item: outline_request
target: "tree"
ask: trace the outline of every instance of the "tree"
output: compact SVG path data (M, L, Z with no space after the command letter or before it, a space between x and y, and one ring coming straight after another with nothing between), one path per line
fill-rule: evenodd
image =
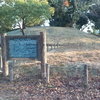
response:
M89 6L89 4L93 3L90 1L92 0L58 0L52 1L54 0L48 0L48 2L49 2L51 6L55 8L55 12L53 17L52 15L52 18L50 20L50 25L53 26L64 26L62 27L69 26L73 26L78 21L80 16L82 12L88 10Z
M55 12L53 16L52 17L51 19L50 17L50 26L59 26L64 27L68 24L71 23L72 19L71 13L72 15L73 11L72 7L73 9L72 5L69 7L68 8L69 4L68 6L69 3L65 1L67 0L58 0L52 1L54 0L48 0L49 4L50 2L51 7L54 7L55 8Z
M12 29L12 25L14 21L14 19L11 14L12 13L8 13L13 11L11 7L4 5L2 6L0 6L0 33L8 31Z
M3 4L5 5L1 6L3 9L3 6L10 8L12 9L10 10L6 9L7 11L7 16L11 15L10 18L13 19L14 19L13 22L11 20L11 25L9 27L12 29L17 26L18 27L21 29L23 35L25 35L24 30L27 26L34 26L34 24L38 24L42 22L40 21L46 20L51 17L52 12L53 14L54 9L51 7L49 5L47 1L48 0L41 0L43 1L37 0L6 0L7 4ZM10 19L8 19L5 15L5 18L6 20L3 20L5 25L6 25L7 22L6 22L7 18L10 22ZM2 24L0 24L1 28L2 26ZM1 12L0 14L1 16ZM5 28L7 27L3 27Z
M95 22L95 27L96 29L100 29L100 4L93 4L95 5L91 5L89 8L90 12L88 13L87 14L88 18L93 21Z
M74 9L73 18L73 23L75 23L77 28L80 28L82 25L87 23L87 17L83 15L88 11L89 7L89 4L90 6L93 2L90 0L73 0ZM77 26L78 24L79 26ZM78 21L78 22L77 23L77 21ZM80 22L80 25L79 24Z
M91 5L88 6L88 9L80 14L79 19L77 22L77 23L79 26L80 29L82 26L82 25L87 24L88 20L88 19L94 22L95 23L95 27L96 29L100 29L100 16L99 18L100 14L100 4L98 3L97 5L95 2L97 1L95 0L95 1L93 5L91 2Z

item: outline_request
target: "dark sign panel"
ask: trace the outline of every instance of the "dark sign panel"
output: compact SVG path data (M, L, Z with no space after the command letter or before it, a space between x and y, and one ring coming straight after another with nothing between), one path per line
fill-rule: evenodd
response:
M29 38L25 38L27 39L15 39L9 40L9 57L13 57L26 58L37 58L38 56L38 51L37 40L33 40Z
M8 56L8 59L15 58L29 58L38 59L39 57L39 52L38 54L39 48L38 41L39 43L39 37L34 36L36 37L32 36L34 37L26 36L21 37L23 36L15 36L17 37L13 36L15 37L9 36L5 37L8 39L6 39L8 52L7 51Z

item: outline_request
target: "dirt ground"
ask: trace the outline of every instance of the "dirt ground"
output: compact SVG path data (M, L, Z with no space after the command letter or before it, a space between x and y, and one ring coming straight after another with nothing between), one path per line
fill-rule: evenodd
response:
M44 84L46 83L42 80L41 80L39 72L38 71L36 75L31 75L23 74L17 79L12 82L9 81L9 77L3 78L1 73L0 76L0 100L100 100L100 76L94 77L89 78L89 86L86 85L88 84L84 84L82 83L83 81L82 77L77 76L69 77L62 76L59 74L50 77L50 83L48 84ZM90 35L90 38L86 33L85 37L84 35L79 35L82 36L74 40L77 40L76 44L72 45L68 45L64 47L60 47L53 50L49 50L47 53L47 62L52 66L64 65L71 64L75 64L77 65L82 64L86 64L93 67L100 67L100 38ZM66 39L66 41L65 43L69 43L67 42L71 40L69 39L68 41L68 39L70 36L74 43L74 41L73 36L72 38L70 34L65 38L64 35L61 39L64 38L64 39L62 42L63 44ZM55 43L60 42L57 40L60 40L60 38L58 35L59 39L55 39L56 40L55 42L53 38L49 39L51 40L47 39L50 41L54 41L53 43ZM85 44L81 45L80 46L79 41L85 42ZM52 32L51 28L47 31L52 33ZM70 29L68 29L68 34ZM77 30L76 33L73 35L77 34ZM56 32L58 32L57 29ZM62 31L63 30L59 31L62 32ZM52 34L53 36L54 38L54 35ZM77 39L81 38L80 39L80 40ZM92 43L91 41L92 39Z
M40 78L39 76L30 76L24 75L18 79L13 81L14 82L9 82L8 78L4 78L0 77L0 100L100 100L100 76L96 78L91 78L89 81L89 86L88 88L84 88L84 86L82 83L82 79L78 77L74 77L74 76L70 78L66 77L58 77L59 75L56 77L51 77L50 79L50 83L48 84L44 84L44 83ZM92 48L86 48L86 46L77 46L77 49L75 45L74 46L64 47L60 47L51 51L47 52L48 62L50 65L59 65L71 63L75 63L79 64L81 62L86 64L90 64L94 66L100 66L100 51L98 46L95 46L95 48L90 46Z
M73 44L75 45L69 45L64 47L60 47L51 51L49 51L48 56L48 63L50 63L50 65L55 65L61 63L65 63L67 64L69 62L79 62L90 63L88 62L93 63L100 63L100 59L99 61L100 57L100 45L96 44L94 45L90 44L86 45L88 44L84 45L80 45L80 46L76 44L77 45Z

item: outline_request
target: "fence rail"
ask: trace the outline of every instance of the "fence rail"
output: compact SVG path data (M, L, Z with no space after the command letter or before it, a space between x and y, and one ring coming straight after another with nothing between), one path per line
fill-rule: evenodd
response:
M68 43L66 44L46 44L47 47L47 51L52 50L59 47L63 46L74 45L76 43Z
M47 51L52 50L59 47L64 46L70 46L68 45L72 46L76 46L74 45L79 46L92 45L96 46L94 45L96 45L100 46L100 43L72 43L60 44L56 43L58 44L46 44L47 48Z

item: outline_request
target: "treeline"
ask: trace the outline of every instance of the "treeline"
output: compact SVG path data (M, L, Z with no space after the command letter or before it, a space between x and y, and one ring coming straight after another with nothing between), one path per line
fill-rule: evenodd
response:
M23 36L24 34L24 29L28 26L40 25L45 22L45 20L49 19L52 15L54 12L53 6L52 8L50 5L49 5L47 0L1 0L0 3L1 3L0 8L0 33L5 32L11 30L13 30L15 28L20 28L22 32Z
M59 26L63 27L67 26L68 27L74 27L79 28L83 25L87 23L87 19L89 18L89 19L94 21L96 24L96 28L99 28L100 26L100 20L99 22L100 18L99 19L100 11L100 1L98 0L48 0L49 3L51 7L54 7L55 9L54 15L50 18L50 25L53 26Z
M24 29L28 26L39 26L43 24L46 20L49 20L50 22L50 26L54 26L69 27L74 27L78 28L80 27L87 22L87 17L92 20L96 23L96 28L100 28L100 17L99 19L100 11L100 1L98 0L0 0L0 33L6 32L12 30L16 28L20 28L22 32L23 36L24 34ZM83 21L79 21L80 19L81 16L83 19Z

